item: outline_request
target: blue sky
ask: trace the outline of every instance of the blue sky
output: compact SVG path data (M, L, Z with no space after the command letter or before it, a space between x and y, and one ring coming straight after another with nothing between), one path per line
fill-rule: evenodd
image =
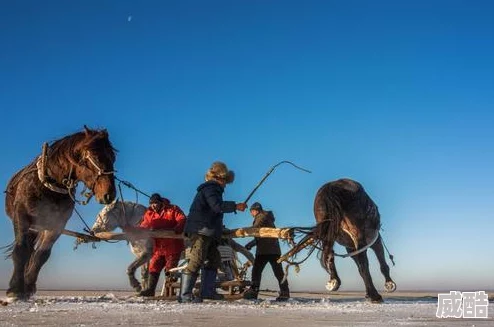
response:
M318 188L327 182L346 176L360 181L381 209L383 236L397 263L390 271L400 290L493 290L494 181L492 143L494 136L494 4L489 1L285 1L55 1L12 1L3 3L0 13L0 91L2 159L0 163L0 184L5 186L12 174L40 153L42 143L81 130L83 125L108 128L112 142L119 151L116 166L119 178L130 181L147 193L160 192L186 211L211 161L224 160L236 173L236 182L227 188L224 199L242 201L273 164L288 159L313 171L310 175L281 165L253 197L275 212L278 226L313 226L312 202ZM98 244L96 250L85 244L73 252L73 238L62 235L40 275L37 288L79 288L128 289L125 270L133 257L125 243ZM327 277L315 256L289 277L292 289L323 290ZM336 259L344 290L364 290L363 285L352 259ZM253 219L246 213L225 216L227 227L249 226ZM8 244L14 237L9 218L0 219L0 244ZM0 288L7 288L13 263L1 260L0 265ZM90 225L101 206L94 203L78 208ZM378 290L384 286L374 255L370 253L372 274ZM264 272L263 286L277 288L269 267ZM74 215L66 228L81 232L83 225ZM135 199L134 193L126 189L125 199Z

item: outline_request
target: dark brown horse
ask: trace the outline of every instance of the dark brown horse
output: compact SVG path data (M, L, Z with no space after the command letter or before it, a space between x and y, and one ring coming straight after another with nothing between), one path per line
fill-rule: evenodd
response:
M21 170L16 173L9 182L6 191L6 212L13 222L15 237L11 255L13 260L14 268L7 293L8 297L23 299L28 298L36 292L36 283L40 269L50 256L51 249L63 230L74 209L75 194L77 182L82 181L90 191L89 196L94 194L99 203L107 204L113 201L116 195L114 171L115 151L111 144L106 130L92 130L84 126L84 131L73 134L60 139L45 147L43 153Z
M359 272L365 284L367 297L373 302L382 302L382 298L374 286L369 270L369 265L366 250L369 245L375 253L380 264L381 271L385 278L385 287L388 292L394 291L396 287L389 274L389 267L386 263L382 240L379 233L380 225L380 214L376 205L358 182L348 179L342 179L324 184L317 192L314 203L314 213L317 224L313 236L322 247L321 264L331 276L327 286L330 291L335 291L341 286L341 281L337 273L334 260L335 254L333 250L335 241L343 245L358 267Z

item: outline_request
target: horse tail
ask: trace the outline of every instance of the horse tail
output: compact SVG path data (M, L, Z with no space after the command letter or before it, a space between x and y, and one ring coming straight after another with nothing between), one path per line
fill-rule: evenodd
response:
M13 248L14 248L15 241L11 242L11 243L0 247L0 250L3 250L3 252L5 255L5 260L6 260L12 257Z
M379 231L381 226L380 219L380 215L378 207L369 195L360 184L357 191L355 194L355 198L357 199L359 207L363 208L364 212L365 218L368 224L366 229ZM372 230L372 235L374 233Z
M320 259L321 265L325 270L329 272L330 260L334 254L333 250L334 244L338 235L341 222L343 218L343 211L340 196L337 188L328 183L319 190L316 196L314 204L314 213L317 223L316 227L314 229L314 235L317 241L321 242L322 248L322 255Z
M27 233L28 237L27 241L29 246L30 247L34 249L36 246L36 244L39 240L39 232L37 231L30 230L28 234ZM5 255L5 260L12 258L14 247L16 242L15 240L9 244L0 247L0 251L2 251Z

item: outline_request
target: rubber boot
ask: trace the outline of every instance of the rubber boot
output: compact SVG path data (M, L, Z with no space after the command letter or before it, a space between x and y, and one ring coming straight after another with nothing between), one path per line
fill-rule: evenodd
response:
M253 300L257 300L259 291L259 286L255 285L251 285L251 287L244 292L243 297L244 299Z
M276 301L288 301L290 297L289 287L288 286L288 282L286 281L278 286L280 286L280 291L279 295L276 299Z
M204 268L201 272L201 290L200 294L203 299L221 300L225 299L223 295L217 293L216 288L217 269L210 269Z
M178 302L181 303L189 303L193 302L195 303L202 302L202 298L194 298L193 293L193 289L195 285L197 278L197 274L196 274L185 272L181 274L180 290L180 294L178 297Z
M155 293L156 287L158 283L160 273L159 272L157 273L149 273L147 284L147 288L143 290L139 293L139 296L150 297L154 297Z

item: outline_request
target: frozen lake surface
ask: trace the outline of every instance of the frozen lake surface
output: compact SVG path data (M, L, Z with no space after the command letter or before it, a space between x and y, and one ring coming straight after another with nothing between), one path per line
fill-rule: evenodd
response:
M442 319L436 318L437 302L437 293L415 293L397 292L385 296L385 302L381 304L373 304L363 300L363 293L339 292L330 295L325 294L293 293L290 302L278 303L273 300L277 294L262 292L262 300L255 302L246 300L226 301L207 301L201 304L182 304L168 300L147 300L133 296L130 292L108 291L40 291L37 296L26 302L16 302L0 307L0 326L161 326L234 326L238 327L265 326L297 327L322 326L494 326L494 304L489 302L489 319L474 319L454 318Z

